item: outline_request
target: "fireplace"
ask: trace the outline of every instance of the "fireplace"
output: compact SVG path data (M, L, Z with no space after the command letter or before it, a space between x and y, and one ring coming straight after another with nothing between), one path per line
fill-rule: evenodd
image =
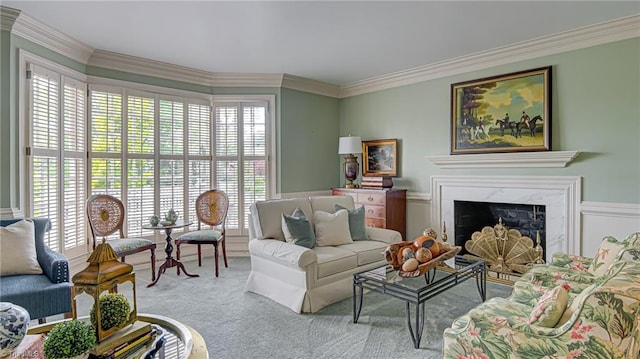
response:
M544 227L540 234L544 239L544 261L549 262L553 253L560 252L572 254L581 254L580 235L580 212L579 212L581 189L580 177L565 176L431 176L432 206L431 217L431 227L440 233L445 224L450 242L454 242L458 235L455 223L455 202L460 201L511 204L515 206L527 206L531 209L536 206L536 213L544 207ZM483 228L475 228L476 232ZM535 243L536 237L532 237Z
M466 241L470 240L473 233L480 231L486 226L493 227L500 221L508 228L518 230L522 236L531 238L535 242L539 233L541 249L545 250L545 205L512 204L506 203L482 202L464 201L454 200L454 244L463 248L460 254L467 254L468 252L464 246Z

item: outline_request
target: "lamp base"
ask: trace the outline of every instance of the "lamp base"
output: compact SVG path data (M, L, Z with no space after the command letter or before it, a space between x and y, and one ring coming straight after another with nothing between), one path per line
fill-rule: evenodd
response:
M345 188L350 189L358 188L358 185L354 183L347 183L346 185L345 183Z

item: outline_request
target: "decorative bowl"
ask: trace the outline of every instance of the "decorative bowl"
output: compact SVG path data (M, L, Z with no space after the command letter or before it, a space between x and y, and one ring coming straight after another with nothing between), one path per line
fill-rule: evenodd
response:
M164 226L168 226L176 224L175 223L175 221L172 222L164 220L162 221L160 221L160 225Z
M417 269L413 271L402 271L402 261L397 253L401 253L405 247L410 247L415 248L413 242L397 242L389 245L384 253L385 258L394 270L398 270L399 277L417 277L422 275L439 265L444 261L452 258L460 252L462 248L461 246L456 246L447 251L441 253L427 262L421 263L419 264Z

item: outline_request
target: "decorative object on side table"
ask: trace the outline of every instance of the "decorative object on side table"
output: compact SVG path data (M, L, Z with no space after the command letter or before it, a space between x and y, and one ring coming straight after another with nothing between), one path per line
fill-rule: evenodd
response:
M96 343L96 338L94 330L88 323L74 319L75 320L64 321L57 324L52 328L44 342L44 353L47 358L65 359L68 358L87 358L91 349L95 347Z
M159 224L160 220L159 216L155 215L149 217L149 223L153 226L157 226Z
M346 180L349 182L345 184L345 188L357 188L357 185L352 182L357 179L359 171L359 164L357 161L357 157L353 155L362 153L362 141L360 137L350 135L347 137L340 137L339 142L339 154L345 154L344 171Z
M18 346L25 336L29 325L30 319L29 313L22 307L9 302L0 302L0 357L8 356L12 352L14 348Z
M167 225L171 225L175 224L178 218L178 214L172 207L170 210L166 212L164 219L164 221L160 223L165 226Z

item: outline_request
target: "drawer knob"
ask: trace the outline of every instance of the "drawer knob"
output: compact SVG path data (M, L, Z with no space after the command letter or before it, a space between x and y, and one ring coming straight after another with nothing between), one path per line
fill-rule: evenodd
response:
M375 199L374 198L370 196L366 199L371 202Z
M375 212L371 209L370 208L367 212L370 214L373 214Z

